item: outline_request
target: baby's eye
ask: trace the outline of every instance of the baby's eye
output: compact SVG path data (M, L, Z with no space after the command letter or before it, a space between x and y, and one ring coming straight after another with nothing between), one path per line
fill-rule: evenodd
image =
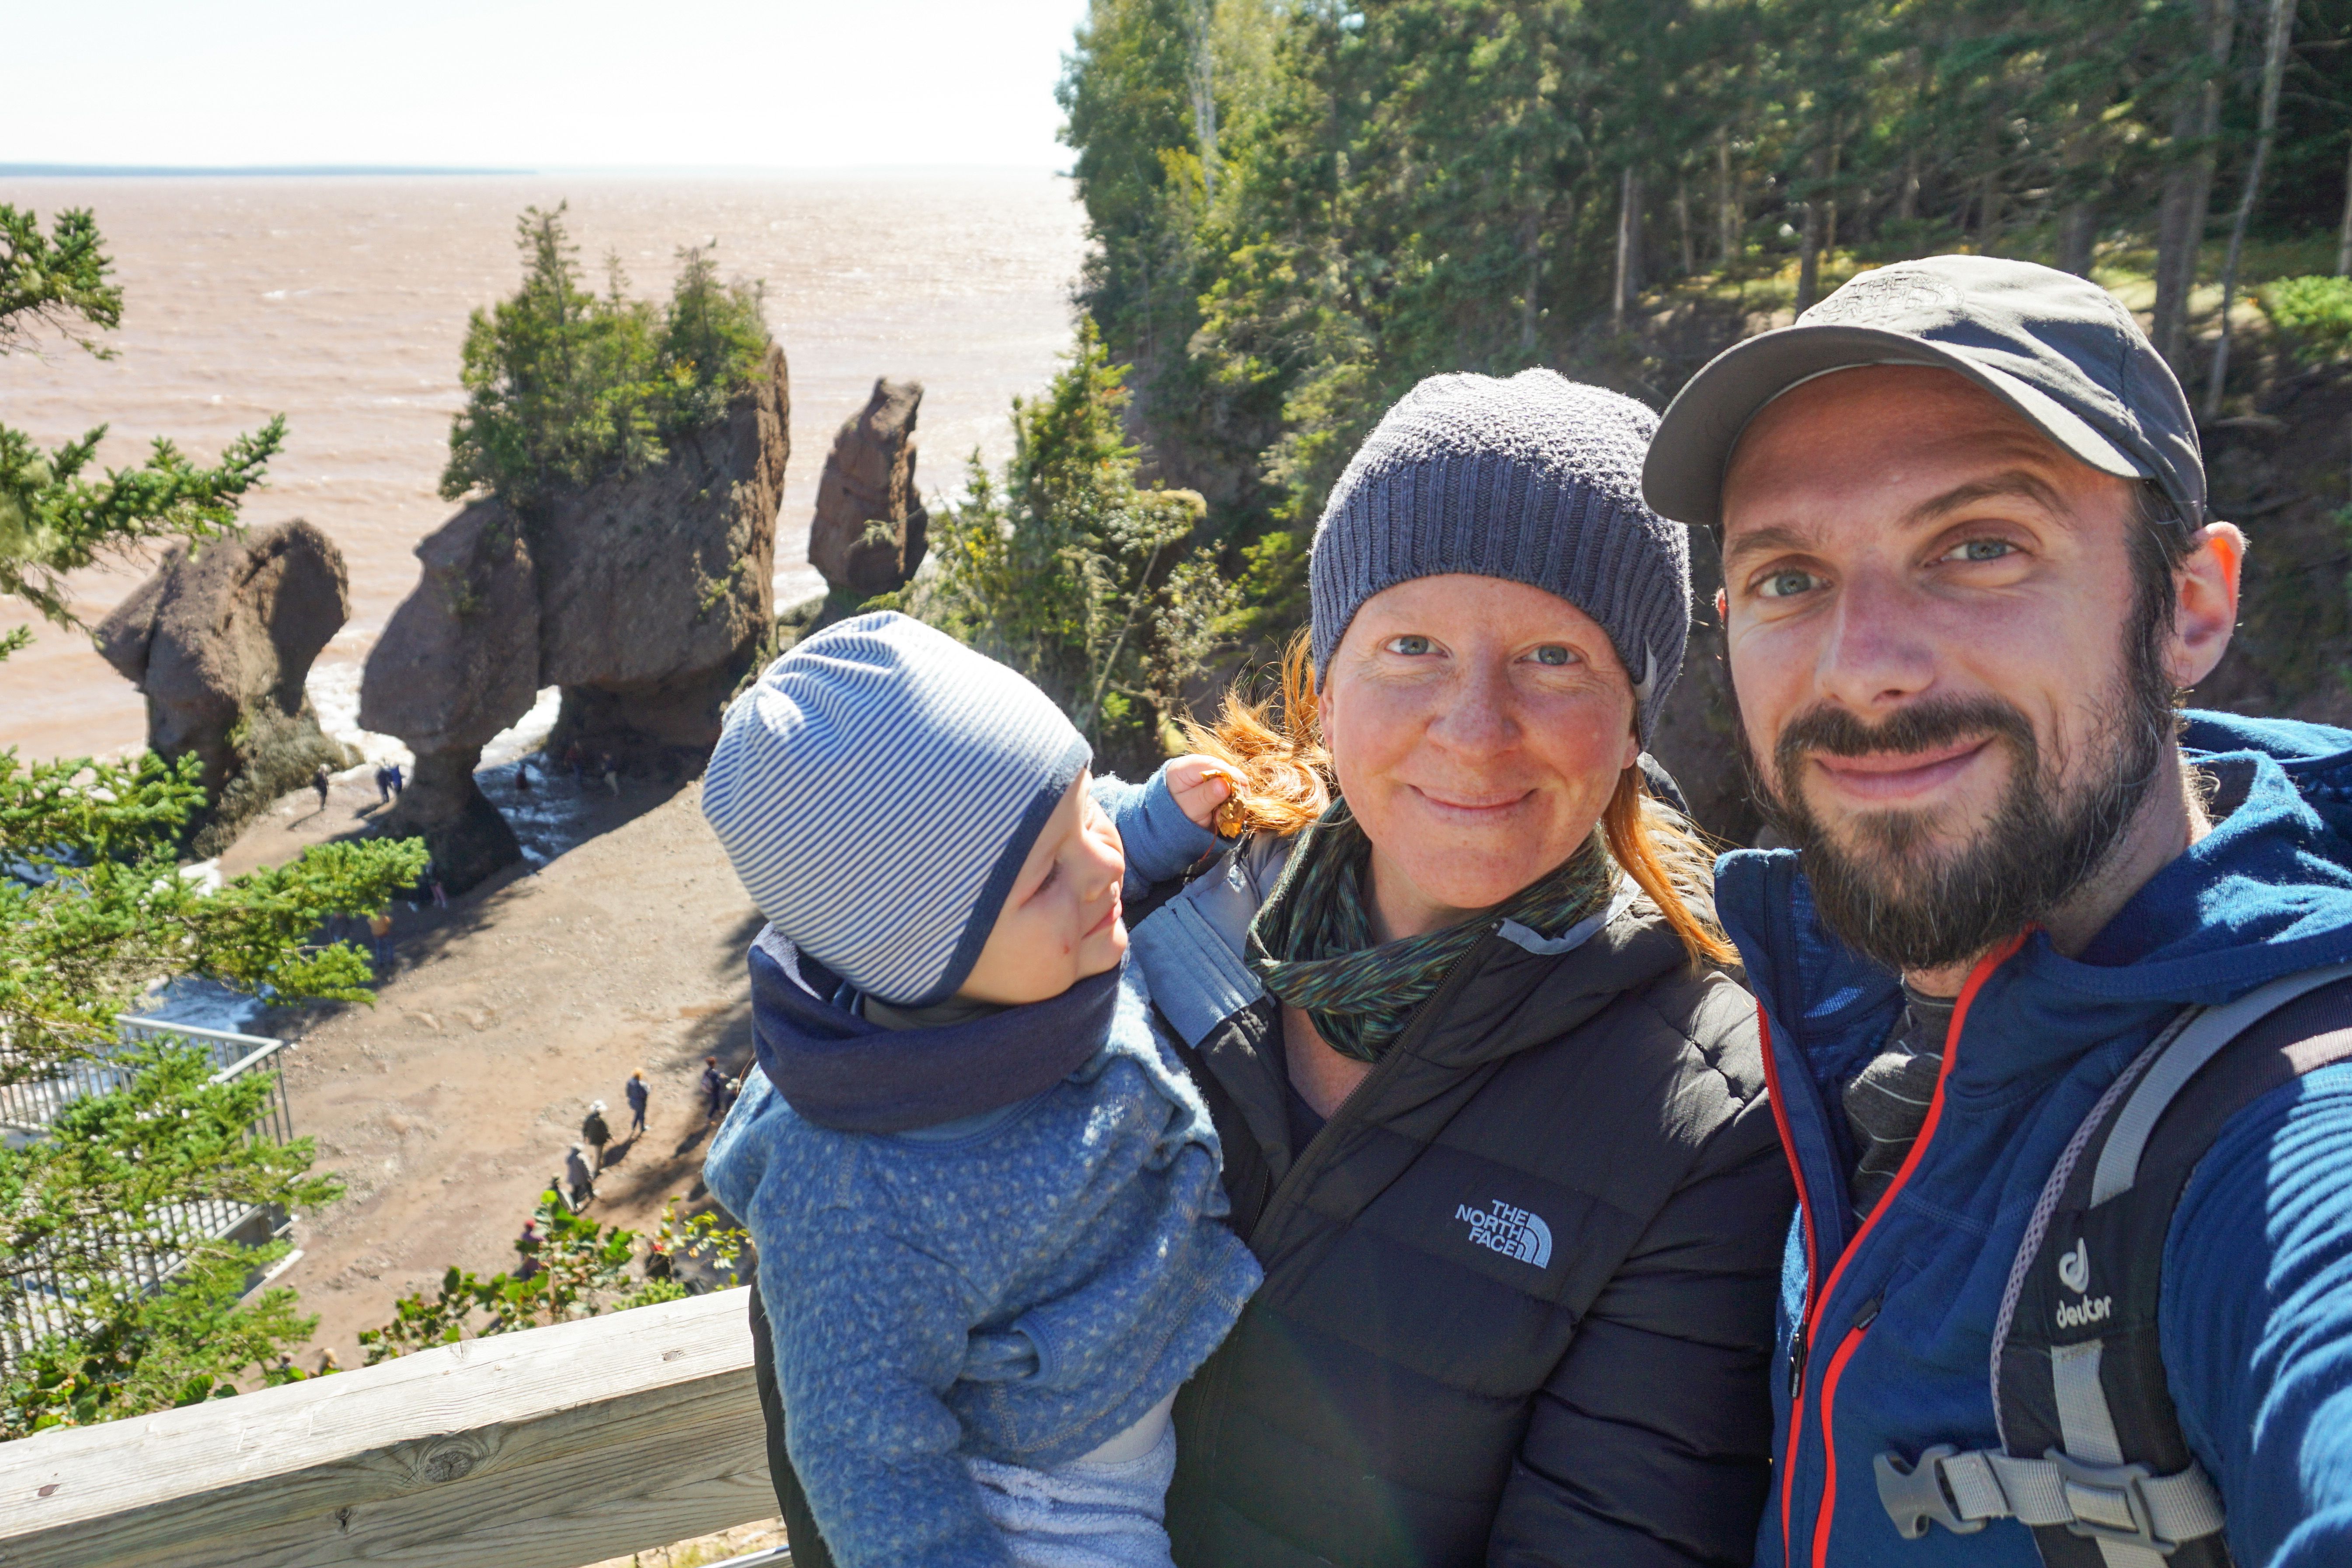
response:
M1793 597L1821 586L1821 580L1812 574L1793 568L1772 572L1759 582L1756 591L1761 597Z
M1061 862L1057 859L1051 867L1046 877L1041 880L1029 896L1033 900L1041 896L1055 886L1061 876L1062 868Z
M1409 657L1416 657L1427 654L1433 649L1430 639L1424 636L1409 634L1391 638L1384 646L1387 651Z
M1940 558L1947 561L1975 563L1995 560L2015 552L2016 547L2008 542L1996 539L1969 540Z
M1544 645L1533 650L1530 656L1538 664L1554 667L1564 667L1579 661L1574 650L1560 645Z

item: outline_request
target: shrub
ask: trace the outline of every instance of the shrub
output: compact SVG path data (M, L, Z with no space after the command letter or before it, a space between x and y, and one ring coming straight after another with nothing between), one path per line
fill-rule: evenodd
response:
M1146 770L1161 755L1187 685L1201 674L1239 602L1238 589L1218 573L1210 550L1187 547L1205 515L1202 499L1194 491L1143 488L1137 483L1139 451L1124 435L1125 367L1112 364L1090 321L1083 320L1076 349L1043 399L1013 405L1015 452L1000 477L992 476L974 454L962 501L934 511L930 537L935 568L890 601L1019 670L1041 686L1092 742L1104 765Z
M2308 366L2335 363L2352 355L2352 278L2308 276L2276 280L2260 288L2258 300L2271 321L2294 342L2297 357Z
M635 471L666 460L669 440L723 417L729 400L750 382L768 342L761 289L751 283L722 284L706 251L680 249L680 271L667 311L631 297L616 258L608 261L607 292L599 297L582 289L576 250L563 226L562 204L551 212L530 207L518 222L519 246L525 258L523 285L513 297L471 317L460 368L468 403L453 419L450 457L439 487L445 500L485 489L528 516L560 485L585 485L612 470Z

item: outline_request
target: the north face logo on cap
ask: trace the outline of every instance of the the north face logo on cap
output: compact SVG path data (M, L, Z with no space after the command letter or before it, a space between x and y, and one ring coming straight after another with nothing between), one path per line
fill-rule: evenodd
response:
M1806 311L1799 320L1801 324L1829 324L1855 321L1867 325L1898 324L1916 331L1926 318L1951 319L1960 312L1961 298L1956 289L1940 279L1915 270L1889 268L1861 274Z
M1531 1212L1496 1199L1486 1209L1474 1209L1465 1204L1457 1206L1455 1218L1468 1224L1470 1242L1540 1268L1548 1266L1552 1248L1552 1237L1547 1222Z

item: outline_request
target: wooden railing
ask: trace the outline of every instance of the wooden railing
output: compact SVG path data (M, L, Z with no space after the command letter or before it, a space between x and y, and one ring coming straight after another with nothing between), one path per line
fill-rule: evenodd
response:
M45 1433L0 1447L0 1564L7 1568L323 1568L330 1564L397 1563L404 1568L572 1568L775 1516L752 1371L746 1291L736 1289L538 1330L464 1342L370 1367L139 1418Z

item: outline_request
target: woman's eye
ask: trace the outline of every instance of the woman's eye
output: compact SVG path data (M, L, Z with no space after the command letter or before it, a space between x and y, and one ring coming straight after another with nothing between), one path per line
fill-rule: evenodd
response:
M1559 645L1545 645L1533 650L1531 657L1538 664L1554 667L1563 667L1577 662L1577 656L1572 649Z
M1946 554L1945 560L1974 563L1996 560L2015 552L2015 546L2005 541L1991 539L1968 541Z
M1387 651L1410 657L1416 657L1427 654L1433 649L1429 637L1419 635L1403 635L1390 639L1386 645Z
M1820 584L1820 580L1811 574L1798 569L1786 569L1769 574L1758 584L1757 592L1762 597L1792 597L1810 591Z

